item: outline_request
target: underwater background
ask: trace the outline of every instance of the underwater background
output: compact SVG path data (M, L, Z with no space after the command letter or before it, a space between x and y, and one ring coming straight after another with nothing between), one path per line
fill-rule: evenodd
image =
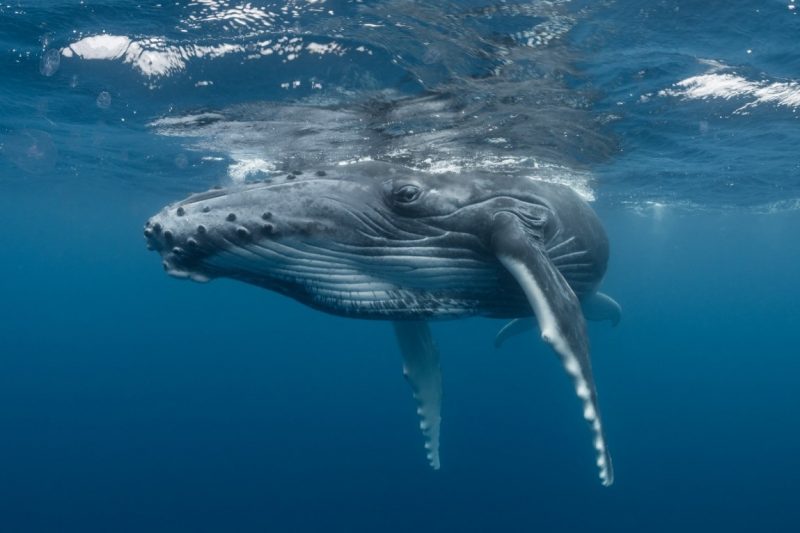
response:
M0 7L0 531L384 531L457 532L576 531L797 531L800 490L800 352L798 342L800 239L800 21L794 1L427 2L407 0L240 2L222 0L164 2L4 1ZM228 186L295 169L368 159L393 161L431 172L467 170L528 175L571 185L593 204L611 237L611 261L602 289L624 306L621 324L589 323L594 371L617 480L609 489L599 485L590 438L578 402L559 362L531 331L495 350L492 339L504 322L479 318L432 324L442 358L444 389L441 471L430 470L390 324L330 317L268 291L224 279L203 285L168 278L143 242L142 223L164 205L218 184Z

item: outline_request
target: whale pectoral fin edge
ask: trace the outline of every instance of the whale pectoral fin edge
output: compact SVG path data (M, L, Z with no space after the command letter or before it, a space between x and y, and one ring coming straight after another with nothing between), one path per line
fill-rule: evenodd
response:
M584 415L593 433L600 478L604 487L613 484L613 469L604 434L591 367L585 322L578 299L564 278L550 260L545 250L524 231L518 218L511 213L503 212L495 216L491 244L499 261L514 278L527 297L540 328L542 339L554 349L572 380L577 394L583 404Z
M532 317L526 317L513 319L504 325L498 332L495 337L494 344L495 348L500 348L505 342L511 338L522 334L534 329L535 325L535 319Z
M596 292L584 298L581 304L584 315L587 320L596 321L602 321L606 320L610 321L612 326L617 326L621 319L622 309L620 305L611 297L601 292Z
M403 360L403 373L412 388L413 396L417 403L417 413L420 417L420 428L425 438L425 446L429 463L434 470L438 470L440 466L439 445L440 439L442 383L439 355L428 324L424 321L393 321L394 328Z

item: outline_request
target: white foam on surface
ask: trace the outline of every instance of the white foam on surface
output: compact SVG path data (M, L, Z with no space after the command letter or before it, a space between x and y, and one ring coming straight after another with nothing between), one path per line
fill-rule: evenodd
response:
M61 49L61 55L66 58L77 58L85 60L118 60L130 65L142 74L150 78L168 76L185 70L190 61L196 59L216 59L230 54L239 53L245 55L245 59L255 59L275 55L281 57L283 62L297 60L303 53L320 56L325 54L342 55L349 51L337 42L322 43L312 42L305 45L301 37L282 37L276 40L267 40L249 44L220 43L211 45L187 44L169 44L164 37L151 37L135 40L123 35L112 35L102 34L83 38Z
M544 165L538 164L537 166L541 171L529 176L531 179L568 186L572 189L584 200L588 202L592 202L596 199L595 194L591 186L591 174L587 172L583 172L568 168L550 164Z
M520 169L531 169L528 177L534 180L565 185L571 188L587 202L595 201L595 195L591 185L592 174L554 164L541 162L531 157L509 156L496 156L484 154L479 159L451 158L439 159L427 158L414 168L423 171L436 174L449 173L459 173L477 170L483 170L496 173L511 172L516 172ZM403 155L404 151L396 151L388 154L394 156Z
M131 43L131 39L126 36L110 35L103 34L84 38L74 43L63 49L62 54L66 57L72 57L73 54L84 59L116 59L122 57L126 52Z
M208 7L196 15L189 15L189 21L198 22L226 21L240 26L251 27L256 24L267 26L271 26L277 14L252 5L248 3L243 5L229 6L222 2L197 2Z
M160 135L169 136L192 136L193 131L188 127L211 121L220 121L225 119L225 115L218 113L206 112L195 114L190 114L181 116L165 117L152 121L148 126L156 128ZM183 128L187 130L176 131L177 128ZM193 132L198 135L201 133Z
M188 61L194 58L217 58L232 53L245 51L241 45L223 43L209 46L193 45L176 46L168 45L164 38L155 37L138 40L133 40L126 36L101 34L84 38L70 44L61 51L63 56L69 58L76 57L87 60L120 60L131 65L142 74L149 77L165 76L184 69Z
M344 52L344 51L340 44L336 42L322 43L311 42L306 45L306 49L309 53L321 55L329 53L335 53L340 54Z
M723 66L717 63L712 65L712 71L705 74L687 78L676 83L670 88L659 91L658 96L678 97L687 100L697 100L720 99L728 100L745 99L750 100L735 110L734 113L741 114L752 108L762 104L768 104L795 109L800 107L800 82L794 81L751 81L736 73L718 72Z
M262 174L268 174L276 170L273 164L261 158L252 158L239 160L229 165L228 170L228 177L235 183L242 183L246 181L248 177L255 176Z

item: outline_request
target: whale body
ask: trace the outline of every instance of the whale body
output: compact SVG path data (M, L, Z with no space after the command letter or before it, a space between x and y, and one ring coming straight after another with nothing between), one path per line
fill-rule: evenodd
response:
M608 238L594 210L571 188L522 176L479 173L427 173L392 164L371 161L291 173L259 182L196 194L168 206L148 221L144 230L147 246L161 255L165 271L172 276L203 282L219 277L232 278L283 294L319 310L342 316L392 321L403 359L403 368L417 401L429 462L438 470L442 391L439 358L427 321L477 316L513 319L497 336L498 345L510 336L538 325L542 339L554 349L572 380L591 429L600 478L604 486L613 483L613 469L604 434L591 367L585 319L619 321L620 305L597 290L606 271L609 254Z

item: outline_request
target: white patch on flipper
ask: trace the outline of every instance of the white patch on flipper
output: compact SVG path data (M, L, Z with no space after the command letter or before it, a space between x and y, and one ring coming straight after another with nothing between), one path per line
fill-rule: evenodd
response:
M567 357L564 361L564 366L568 373L572 376L577 378L581 373L581 369L579 364L576 358L572 357ZM554 345L559 342L559 336L548 336L547 341ZM578 386L580 386L580 381Z
M590 391L585 381L586 380L581 380L576 387L576 392L578 397L584 400L589 400L591 396Z
M610 458L606 446L599 414L587 382L583 375L580 362L565 339L559 327L554 313L540 286L527 267L517 259L508 255L498 254L498 258L504 266L516 279L525 293L533 308L542 332L542 338L551 344L560 357L567 372L572 376L577 395L582 400L585 418L590 422L590 426L594 434L594 442L597 453L597 464L601 481L604 486L610 486L613 482Z

